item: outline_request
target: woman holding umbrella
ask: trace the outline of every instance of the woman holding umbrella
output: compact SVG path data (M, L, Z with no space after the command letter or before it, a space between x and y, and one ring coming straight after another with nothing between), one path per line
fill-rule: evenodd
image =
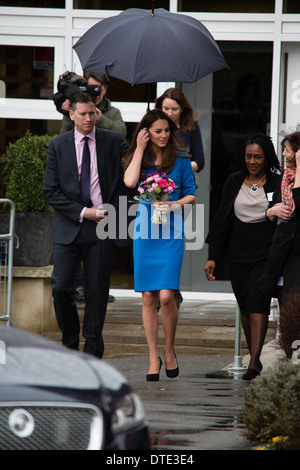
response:
M180 89L176 88L168 88L161 96L156 99L156 108L163 110L176 125L178 129L178 138L182 143L187 148L191 158L192 166L194 172L199 172L203 169L205 161L202 139L200 128L195 116L195 112Z
M167 182L173 188L168 200L162 200L154 205L158 210L166 215L167 224L153 223L151 211L153 205L149 203L148 197L141 200L136 220L133 240L134 278L135 291L142 292L143 304L143 322L147 341L149 349L150 365L149 371L146 377L148 381L157 381L162 363L157 347L158 331L158 319L157 302L159 294L161 309L161 316L165 337L165 365L167 377L173 378L178 375L179 370L174 348L175 337L178 317L178 310L175 300L175 292L179 289L180 275L184 249L182 209L186 204L194 204L196 197L194 178L190 160L176 139L175 135L176 127L174 123L165 113L158 109L147 112L137 127L130 147L123 161L125 185L130 188L141 187L145 180L150 181L161 176L165 181L158 180L162 188Z

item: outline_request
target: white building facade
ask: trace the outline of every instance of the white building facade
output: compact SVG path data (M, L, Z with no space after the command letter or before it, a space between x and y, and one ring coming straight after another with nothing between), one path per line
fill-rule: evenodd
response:
M300 124L300 2L296 0L254 0L250 1L226 0L210 2L195 0L166 0L155 2L155 7L166 8L173 12L192 16L204 24L216 40L229 66L229 70L219 71L192 84L158 83L152 94L158 97L167 87L175 85L181 87L192 105L200 114L199 122L203 139L206 162L204 170L197 175L197 204L204 204L203 238L208 233L209 226L218 206L223 184L228 174L237 169L241 158L240 149L245 138L253 132L263 132L271 136L280 156L281 132L293 130ZM151 0L129 1L45 0L41 2L33 0L0 0L0 150L1 154L9 141L22 136L26 127L33 131L53 134L59 131L62 115L58 113L51 98L56 91L58 76L68 69L82 75L79 59L72 47L84 32L100 20L120 13L120 3L127 8L134 7L151 9ZM186 251L182 277L182 290L192 292L232 292L225 264L219 280L214 283L207 283L203 270L207 254L206 244L200 249ZM145 114L147 101L144 97L142 90L132 94L129 88L119 88L117 84L107 95L119 109L129 129ZM112 277L113 287L132 288L132 274L130 269L121 282ZM130 264L127 252L123 264ZM215 11L206 11L207 7Z

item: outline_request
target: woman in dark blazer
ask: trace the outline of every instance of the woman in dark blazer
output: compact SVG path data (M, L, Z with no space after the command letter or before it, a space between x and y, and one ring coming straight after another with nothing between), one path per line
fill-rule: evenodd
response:
M284 165L285 169L282 175L281 186L275 195L266 212L268 218L276 223L276 227L268 259L264 273L258 280L253 287L251 295L252 300L251 305L251 309L257 313L265 301L267 304L280 278L280 294L279 299L281 307L294 291L300 288L300 177L300 130L285 136L281 143L283 149Z
M232 288L237 300L241 313L242 324L251 358L248 370L242 378L250 379L259 374L262 367L259 359L267 330L270 305L264 307L264 312L260 314L252 313L249 303L250 299L249 294L251 287L264 271L276 223L269 220L265 213L274 193L280 185L280 165L271 139L267 136L260 134L255 134L246 141L244 148L244 157L241 170L230 175L224 185L220 206L216 216L206 240L209 245L208 260L204 269L208 280L215 280L214 271L223 254L227 249ZM257 370L257 374L252 374L252 370Z

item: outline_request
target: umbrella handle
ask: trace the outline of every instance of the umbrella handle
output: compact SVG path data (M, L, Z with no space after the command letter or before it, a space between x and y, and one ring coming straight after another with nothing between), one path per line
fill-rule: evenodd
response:
M110 63L106 65L105 68L105 74L108 81L111 81L109 80L108 71L109 67L113 66L114 64L112 63Z
M152 0L152 11L151 16L156 16L154 14L154 10L155 0Z

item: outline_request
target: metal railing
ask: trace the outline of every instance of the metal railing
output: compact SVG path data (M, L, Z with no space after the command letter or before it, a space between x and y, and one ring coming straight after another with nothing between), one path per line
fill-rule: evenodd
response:
M230 374L237 375L244 373L246 369L242 362L243 358L243 356L241 356L241 316L239 307L237 301L236 304L236 310L235 333L235 351L234 360L233 364L228 367L228 371Z
M0 317L0 321L6 321L6 325L9 326L11 319L11 305L12 283L13 250L14 234L15 212L15 207L13 202L8 199L0 199L0 204L8 205L10 210L9 215L9 222L8 233L0 233ZM4 228L0 227L0 232Z

